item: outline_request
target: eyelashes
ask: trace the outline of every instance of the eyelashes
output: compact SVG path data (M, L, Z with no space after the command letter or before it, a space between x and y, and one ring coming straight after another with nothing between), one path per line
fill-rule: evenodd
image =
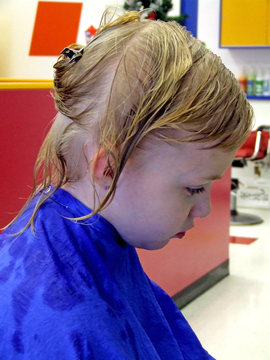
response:
M194 195L197 194L202 193L206 190L205 189L204 187L197 188L194 188L186 187L186 188L190 195Z

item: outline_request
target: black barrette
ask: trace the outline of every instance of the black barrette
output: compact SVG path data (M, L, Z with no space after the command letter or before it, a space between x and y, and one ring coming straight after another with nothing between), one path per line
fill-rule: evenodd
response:
M62 54L66 56L70 59L68 63L77 62L82 57L84 50L84 48L83 48L79 50L74 50L69 48L65 48L61 51L61 55Z

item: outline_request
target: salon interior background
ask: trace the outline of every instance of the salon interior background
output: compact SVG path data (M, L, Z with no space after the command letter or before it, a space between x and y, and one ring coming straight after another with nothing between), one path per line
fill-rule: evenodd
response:
M1 0L0 5L0 30L2 35L0 38L0 47L1 51L0 62L0 78L52 79L53 74L53 65L56 60L56 56L29 56L29 51L38 2L38 0ZM220 8L220 0L188 0L198 3L197 24L197 37L206 43L209 48L220 56L225 64L236 76L240 74L245 65L270 64L270 49L223 49L219 48L219 30ZM66 0L58 0L58 2L76 2L83 3L77 41L78 43L85 44L85 31L91 24L97 27L101 16L106 7L112 5L117 5L122 8L124 1L116 0L101 0L93 2L90 0L74 0L70 1ZM255 127L264 124L270 125L270 100L255 101L251 101L255 111ZM174 7L170 15L179 14L181 6L181 0L173 0Z

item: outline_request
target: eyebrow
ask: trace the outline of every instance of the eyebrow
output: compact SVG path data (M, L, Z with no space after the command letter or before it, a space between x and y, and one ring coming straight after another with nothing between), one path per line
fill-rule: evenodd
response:
M210 175L209 177L205 177L204 179L209 181L210 180L217 180L222 178L222 176L218 175L211 175L213 176Z

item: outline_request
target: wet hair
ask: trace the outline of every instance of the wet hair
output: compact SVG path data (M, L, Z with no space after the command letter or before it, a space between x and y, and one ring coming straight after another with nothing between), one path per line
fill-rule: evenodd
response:
M251 128L253 113L244 93L233 75L224 65L219 57L206 48L202 42L195 38L183 27L174 22L166 22L143 19L140 12L132 11L108 20L108 13L105 14L96 35L83 49L73 44L72 48L80 52L75 61L65 53L61 55L55 65L54 88L54 99L58 114L42 146L36 163L34 188L32 197L40 190L45 191L51 183L55 185L55 191L66 183L78 180L85 173L86 161L83 152L83 144L90 139L96 143L97 147L105 150L113 159L113 179L105 198L101 200L92 215L104 209L113 198L119 177L128 159L136 147L150 135L167 142L195 141L210 144L225 151L235 150L244 142ZM34 217L40 206L51 194L50 192L38 203L31 220L32 226ZM178 130L183 130L189 134L185 137L177 137Z

